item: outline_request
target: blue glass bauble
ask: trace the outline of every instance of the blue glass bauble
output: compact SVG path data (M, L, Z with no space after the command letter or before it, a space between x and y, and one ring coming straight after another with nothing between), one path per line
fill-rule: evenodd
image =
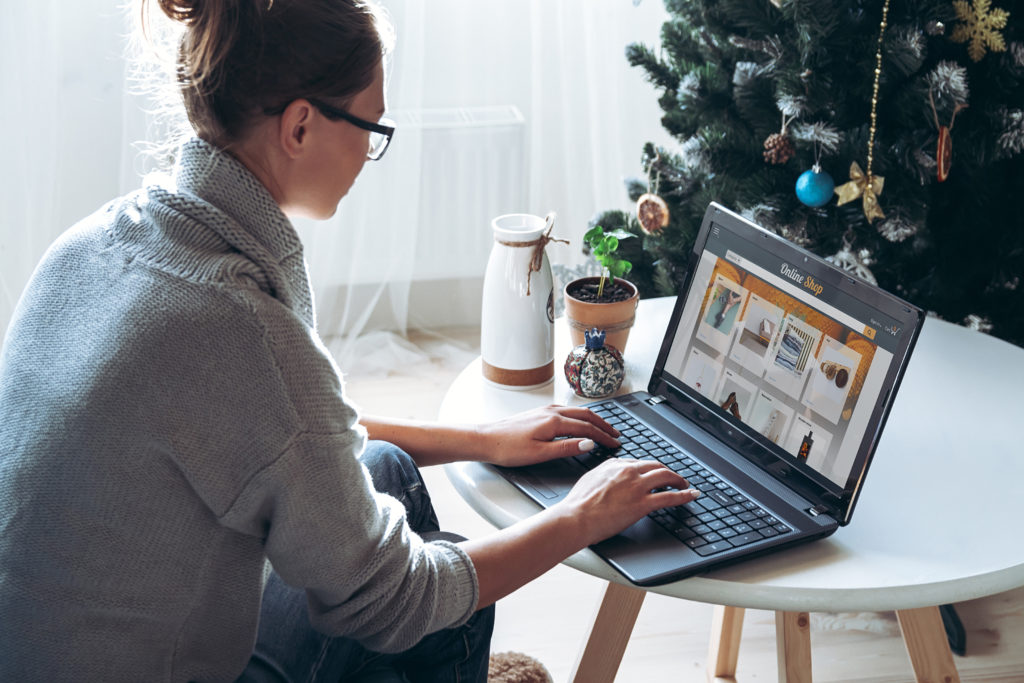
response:
M829 202L833 195L835 185L831 176L816 165L815 167L802 173L796 182L795 191L797 198L806 205L815 208L823 206Z

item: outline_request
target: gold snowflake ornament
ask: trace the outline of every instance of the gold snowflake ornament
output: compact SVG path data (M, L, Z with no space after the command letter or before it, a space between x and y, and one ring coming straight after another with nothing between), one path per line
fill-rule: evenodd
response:
M992 52L1002 52L1006 50L1006 44L999 30L1005 28L1010 13L1000 8L991 8L991 0L974 0L973 8L968 0L954 0L953 4L959 21L950 37L952 41L959 43L969 42L967 50L970 57L974 62L980 61L988 50Z

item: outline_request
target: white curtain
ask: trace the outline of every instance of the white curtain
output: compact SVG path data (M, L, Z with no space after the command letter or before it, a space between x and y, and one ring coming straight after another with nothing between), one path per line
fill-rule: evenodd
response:
M400 125L385 159L369 163L335 217L323 223L298 221L313 280L320 331L346 371L370 371L410 361L403 336L407 329L474 323L479 320L479 289L490 241L489 218L504 212L558 213L555 235L572 240L571 246L548 246L552 261L580 263L579 241L590 217L601 209L628 208L622 179L640 173L639 155L644 141L671 143L661 126L655 91L624 59L624 47L635 40L655 45L667 13L656 0L384 0L397 29L398 44L389 68L388 103ZM20 3L4 0L0 47L4 106L0 110L6 153L0 167L0 329L4 329L32 268L56 235L113 197L136 188L148 163L134 144L152 133L148 101L127 92L129 11L116 0L36 0Z

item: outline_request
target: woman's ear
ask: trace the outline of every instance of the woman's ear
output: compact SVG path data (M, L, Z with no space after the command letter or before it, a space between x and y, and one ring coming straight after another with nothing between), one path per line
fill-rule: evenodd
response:
M281 115L278 133L279 143L284 153L291 159L295 159L305 154L309 148L308 141L309 126L313 117L313 107L306 99L297 99L289 104Z

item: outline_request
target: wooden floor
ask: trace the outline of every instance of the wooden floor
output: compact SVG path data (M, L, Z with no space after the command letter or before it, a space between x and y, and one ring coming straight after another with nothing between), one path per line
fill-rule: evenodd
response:
M561 565L499 603L492 652L516 650L541 660L558 683L567 680L604 587L601 581ZM624 682L703 681L712 606L651 594L646 598L616 680ZM893 613L866 613L862 614L812 614L813 679L820 682L890 683L914 680ZM967 632L967 657L954 657L963 681L1024 682L1024 588L1016 591L956 605ZM456 362L429 361L411 370L382 377L354 377L347 379L347 394L367 413L434 420L445 392L466 358L477 354L478 330L468 329L444 330L444 337L458 350ZM736 680L768 683L778 681L773 613L748 609L745 620ZM459 498L440 468L427 468L424 473L443 527L471 538L493 530ZM438 336L413 335L411 341L437 345Z

